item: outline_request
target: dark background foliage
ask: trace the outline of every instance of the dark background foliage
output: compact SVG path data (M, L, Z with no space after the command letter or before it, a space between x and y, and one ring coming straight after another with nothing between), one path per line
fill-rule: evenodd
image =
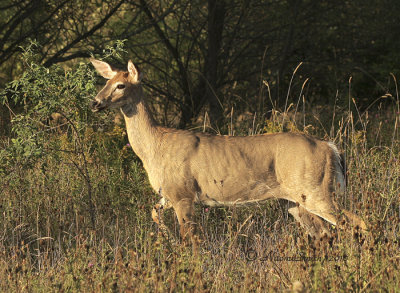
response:
M289 81L294 70L299 63L303 62L293 86L300 88L306 78L310 78L306 88L308 107L338 103L346 103L349 79L352 75L354 94L360 108L366 107L379 96L389 91L394 85L389 73L398 74L400 57L398 33L400 29L400 2L392 0L371 1L349 0L328 1L292 0L281 1L267 0L150 1L140 0L103 1L27 0L6 0L0 6L0 86L20 76L25 69L21 56L23 47L27 46L32 39L40 44L38 62L46 67L56 64L68 67L93 53L98 56L118 40L124 40L125 54L120 58L107 60L123 67L130 58L146 72L146 86L162 124L188 127L207 110L213 125L221 125L232 106L237 113L249 111L268 115L271 108L282 110L287 102L295 101L296 97L286 97ZM2 108L2 131L6 131L8 111ZM266 91L261 84L267 80L271 91Z

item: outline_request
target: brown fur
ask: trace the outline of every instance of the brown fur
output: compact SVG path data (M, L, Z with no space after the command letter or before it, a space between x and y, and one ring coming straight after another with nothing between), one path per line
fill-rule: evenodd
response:
M288 210L314 237L328 231L320 217L335 225L340 211L332 200L332 193L335 189L335 182L339 182L344 187L343 174L337 149L333 144L300 134L284 133L243 137L219 136L161 127L156 125L146 105L140 82L140 74L132 63L128 62L128 73L114 70L105 62L92 60L93 64L100 73L109 80L96 97L92 105L95 112L106 108L120 108L125 120L130 144L137 155L141 158L152 186L163 198L153 211L153 219L163 226L160 209L167 201L174 208L180 224L182 237L193 232L193 223L194 202L201 202L209 206L224 205L239 205L262 201L271 198L282 198L297 204ZM347 211L342 212L355 224L365 229L365 223L355 215ZM118 89L117 85L124 85L124 89Z

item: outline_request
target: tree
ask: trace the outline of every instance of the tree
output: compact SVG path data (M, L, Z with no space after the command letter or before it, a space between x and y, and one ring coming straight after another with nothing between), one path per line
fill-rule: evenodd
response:
M238 111L265 113L273 107L281 111L288 102L294 102L306 77L311 79L306 90L308 101L320 103L333 103L337 92L345 91L349 74L360 87L355 94L364 98L366 105L391 86L389 82L382 82L394 68L393 60L399 60L397 31L399 27L400 6L395 0L375 1L335 1L287 0L283 1L263 0L210 0L206 2L198 0L151 1L139 0L102 1L28 0L5 0L0 7L0 84L19 76L23 69L20 58L21 47L27 44L28 38L37 40L41 44L40 63L48 67L53 64L64 63L70 66L80 58L87 58L92 54L102 57L104 50L117 40L124 40L126 53L122 55L123 60L112 58L106 61L122 65L129 59L142 66L146 74L145 85L152 100L153 110L158 113L164 124L185 127L193 123L198 117L208 113L213 126L221 126L233 106ZM293 70L302 61L294 82L290 83ZM264 91L262 80L267 80L271 91ZM292 91L287 90L291 83Z

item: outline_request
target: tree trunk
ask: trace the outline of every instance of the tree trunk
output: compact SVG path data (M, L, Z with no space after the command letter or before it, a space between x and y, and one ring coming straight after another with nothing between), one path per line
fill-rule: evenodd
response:
M222 35L226 10L225 1L221 0L208 0L208 25L207 29L208 39L207 43L208 45L207 53L202 74L191 96L186 96L183 104L181 108L182 113L180 123L180 127L183 127L190 123L192 119L196 118L206 103L210 110L209 114L212 125L218 125L221 121L223 117L223 110L221 97L218 97L218 90L219 86L218 81L218 70L221 47Z
M223 98L218 96L218 73L219 61L218 61L221 50L222 32L223 32L225 13L225 1L217 0L208 0L208 53L205 65L206 89L206 99L209 106L211 124L219 126L218 125L223 119Z

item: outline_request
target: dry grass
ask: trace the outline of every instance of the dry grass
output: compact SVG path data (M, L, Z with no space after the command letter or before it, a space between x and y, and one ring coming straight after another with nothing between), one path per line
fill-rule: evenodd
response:
M150 217L151 206L157 201L157 196L150 188L139 161L123 144L123 136L116 145L113 137L101 141L94 135L93 151L87 154L91 181L94 188L92 197L95 210L95 228L91 223L90 206L85 184L77 169L73 167L65 154L47 159L28 170L22 170L15 166L13 174L0 180L0 292L44 291L92 292L107 291L201 291L224 292L228 291L261 292L266 290L323 292L374 291L398 292L400 281L400 207L400 177L398 120L399 113L387 111L356 119L351 115L344 116L331 137L346 150L349 186L346 195L336 199L348 209L355 212L368 222L369 232L363 235L347 227L335 230L335 238L331 241L316 241L309 238L287 213L284 201L270 201L266 205L240 209L234 208L212 208L198 207L198 220L203 239L199 254L193 254L190 247L173 246L160 236ZM176 230L176 220L170 212L167 216L167 224ZM315 123L315 129L322 129Z

